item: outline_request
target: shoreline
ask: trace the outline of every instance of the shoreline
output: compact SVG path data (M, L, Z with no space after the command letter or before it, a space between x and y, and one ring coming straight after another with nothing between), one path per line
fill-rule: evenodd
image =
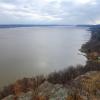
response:
M99 61L96 63L99 63L100 58L99 60L100 54L100 26L98 25L94 26L93 26L89 28L89 31L91 31L91 37L89 41L85 44L82 45L81 50L82 52L86 54L87 60L88 61L93 61L91 62Z

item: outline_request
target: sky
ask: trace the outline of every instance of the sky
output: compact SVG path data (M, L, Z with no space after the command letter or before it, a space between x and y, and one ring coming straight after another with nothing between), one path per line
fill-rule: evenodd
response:
M67 25L86 24L100 24L100 0L0 0L0 24L50 24Z

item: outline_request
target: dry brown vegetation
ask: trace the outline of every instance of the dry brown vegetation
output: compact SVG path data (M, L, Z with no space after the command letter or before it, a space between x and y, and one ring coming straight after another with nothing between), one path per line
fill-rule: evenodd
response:
M35 95L36 95L38 91L37 92L37 87L41 85L45 80L44 76L37 76L33 78L25 78L21 80L18 80L13 84L6 87L4 87L3 91L0 92L0 99L7 96L11 94L13 94L17 96L21 94L23 91L24 93L27 92L31 90L34 91L33 95L35 99Z

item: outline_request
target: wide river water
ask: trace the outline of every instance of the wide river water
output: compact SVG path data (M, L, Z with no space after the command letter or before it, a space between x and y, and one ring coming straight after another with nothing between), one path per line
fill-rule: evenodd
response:
M86 28L72 27L26 27L24 28L6 28L0 29L0 87L1 87L14 82L15 80L20 79L24 77L31 77L35 75L43 74L47 74L51 72L57 71L68 67L68 66L72 65L77 66L75 65L80 64L84 65L86 62L86 58L83 56L82 56L80 51L79 50L84 43L89 39L89 32Z

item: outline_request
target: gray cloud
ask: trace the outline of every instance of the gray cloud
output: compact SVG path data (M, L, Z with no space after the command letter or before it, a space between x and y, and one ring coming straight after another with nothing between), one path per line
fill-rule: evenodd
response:
M21 24L19 23L24 24L99 24L100 22L100 13L99 9L100 5L99 0L65 0L29 0L0 0L0 24Z

